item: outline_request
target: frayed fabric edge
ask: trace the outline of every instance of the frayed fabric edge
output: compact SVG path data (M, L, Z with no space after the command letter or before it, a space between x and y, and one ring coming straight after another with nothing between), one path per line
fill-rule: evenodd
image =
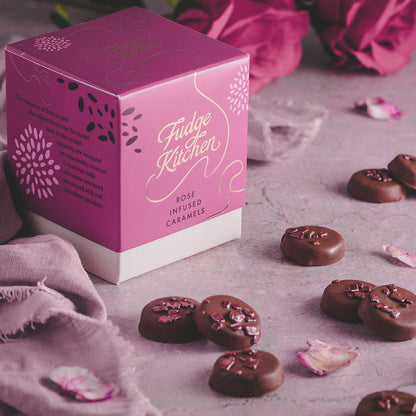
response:
M51 318L60 314L55 311L56 310L50 309L43 316L36 319L31 318L20 327L15 329L5 328L4 327L0 329L0 342L7 342L16 341L24 337L28 329L35 330L38 325L43 325Z
M32 294L37 290L36 287L6 287L8 288L4 288L0 289L0 301L5 301L9 303L17 302L21 302L25 300Z
M118 351L119 360L120 378L124 380L124 385L120 386L127 400L125 412L125 416L162 416L161 412L153 405L148 397L144 395L137 383L136 374L140 367L140 359L135 352L133 345L124 339L120 333L119 327L108 320L104 322L95 319L78 313L73 311L60 311L55 309L51 309L39 320L29 322L20 329L19 332L2 329L0 333L0 341L7 342L17 341L24 336L25 332L28 328L36 329L36 325L41 325L46 323L50 318L57 317L87 321L102 328L107 334L108 338L112 340L114 350Z
M6 286L0 287L0 302L5 301L9 303L16 302L21 302L25 300L36 291L41 290L51 293L51 290L45 285L46 277L42 280L37 282L35 286Z
M121 378L125 380L123 384L123 389L125 392L128 404L126 410L126 416L161 416L161 414L141 391L139 386L137 385L136 374L140 367L140 360L134 350L134 346L124 339L120 333L120 328L109 320L101 321L73 310L60 309L55 307L46 309L42 314L35 316L30 316L25 323L18 328L11 329L6 327L0 328L0 342L10 342L17 341L26 336L28 330L36 330L37 326L46 324L51 318L60 318L78 321L89 321L94 325L101 327L108 335L112 340L114 348L119 354L119 365ZM25 301L32 295L38 292L46 292L55 298L61 296L66 299L61 293L47 287L45 283L46 278L38 282L33 286L16 286L0 287L0 301L11 303L15 302L17 308L19 303Z
M45 285L46 277L45 278L37 282L35 286L14 286L0 287L0 305L2 301L9 303L21 303L28 299L36 292L44 292L56 299L65 298L61 293L49 288ZM43 325L52 317L53 317L65 312L53 308L45 310L45 313L36 317L36 319L32 316L29 317L24 324L17 328L8 328L4 326L0 328L0 342L7 342L19 340L20 338L24 337L25 333L28 329L35 330L37 325Z
M120 363L121 375L130 381L126 387L129 389L128 392L132 397L140 397L140 403L138 403L138 409L132 409L134 416L160 416L162 415L160 411L154 407L149 398L142 393L135 379L135 374L139 369L139 364L140 360L137 355L132 344L125 340L120 333L120 328L109 320L101 324L105 326L108 333L113 339L116 350L123 351L120 355L121 358Z

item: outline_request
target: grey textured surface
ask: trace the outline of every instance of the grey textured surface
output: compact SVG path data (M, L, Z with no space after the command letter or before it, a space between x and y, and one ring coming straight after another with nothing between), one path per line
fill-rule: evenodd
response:
M304 42L304 57L300 66L291 76L279 79L258 94L261 100L286 99L316 103L330 111L312 144L296 157L279 163L249 163L247 175L247 203L243 211L243 234L242 238L115 286L92 276L93 281L107 307L110 318L120 329L121 334L132 342L143 363L143 368L136 376L141 389L165 416L228 416L232 415L295 416L352 416L359 401L365 394L384 389L397 389L416 394L416 341L392 342L380 338L364 325L338 322L327 317L319 310L319 299L325 287L334 279L363 279L377 284L392 283L416 292L416 270L395 264L384 256L381 245L401 240L403 249L416 252L416 198L414 193L400 203L372 204L354 200L346 192L347 181L355 171L366 168L383 168L399 153L416 154L416 75L416 60L397 73L387 76L335 71L328 68L329 61L314 34L310 32ZM201 300L207 296L222 293L239 297L254 307L262 319L262 335L257 348L274 353L282 362L286 378L281 388L259 399L241 399L226 397L209 390L208 379L213 363L225 350L205 340L183 345L165 345L143 339L136 330L143 305L156 298L171 295L182 295ZM346 254L340 262L330 266L309 268L298 266L284 259L279 249L280 238L287 227L315 223L337 230L345 238ZM328 376L315 376L297 361L296 352L306 348L306 340L313 338L335 343L350 343L362 352L354 364ZM49 5L20 1L26 8L17 7L17 2L0 0L0 44L13 35L30 36L53 29L46 16ZM404 119L387 122L376 121L352 111L355 101L374 96L380 96L397 104L408 116Z

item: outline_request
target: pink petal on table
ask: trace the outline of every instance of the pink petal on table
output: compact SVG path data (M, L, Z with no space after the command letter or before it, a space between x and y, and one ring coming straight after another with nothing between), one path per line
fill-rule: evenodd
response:
M114 385L104 383L98 379L96 375L87 369L80 367L60 367L53 370L50 374L50 379L61 387L64 391L73 395L76 400L90 402L103 401L113 398L118 393L118 389Z
M321 376L332 372L349 365L359 356L359 352L355 348L350 345L338 345L314 339L316 340L308 340L307 343L309 346L308 350L298 352L297 356L302 363L311 371Z
M387 245L383 245L382 247L385 253L391 256L391 257L399 260L403 263L409 266L409 267L416 268L416 254L410 252L406 252L394 244L389 244Z
M374 98L367 98L363 100L356 103L355 106L356 109L367 113L367 115L374 119L381 120L388 120L400 118L406 116L406 114L400 111L394 104L383 99L379 97Z

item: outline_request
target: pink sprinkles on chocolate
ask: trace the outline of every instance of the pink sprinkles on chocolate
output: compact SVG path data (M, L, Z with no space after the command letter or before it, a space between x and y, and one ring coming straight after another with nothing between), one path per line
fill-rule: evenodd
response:
M345 289L346 295L351 298L359 298L363 299L366 295L366 294L370 292L370 287L366 285L362 282L358 282L350 285Z
M414 302L403 295L399 293L397 288L394 284L390 284L381 291L394 301L399 302L400 306L406 308L410 306ZM374 305L374 307L382 311L390 314L394 318L396 318L400 315L400 311L392 306L389 306L381 302L379 298L375 294L370 294L370 300Z
M393 284L391 284L387 287L390 292L386 294L393 300L400 303L401 306L406 308L410 305L413 304L413 301L407 298L403 295L399 293L397 287Z
M191 315L196 306L194 302L192 302L185 298L181 299L176 297L170 297L168 301L161 300L157 305L153 306L152 310L157 313L161 314L157 319L159 323L167 324L183 318L180 315L180 309L186 309L186 314Z
M246 349L240 352L228 352L224 355L219 363L219 368L225 371L230 372L232 368L237 364L237 360L241 363L247 368L253 370L257 369L258 365L259 365L259 361L257 357L258 353L256 350ZM237 375L241 375L243 370L238 370L234 373Z
M396 405L399 403L399 399L396 395L385 392L383 392L380 396L379 400L378 401L378 407L381 409L386 410L390 410L392 405Z
M402 404L400 408L400 413L408 414L412 414L416 413L416 402L414 401L409 401L409 402Z
M403 157L404 159L414 163L416 163L416 158L413 157L409 155L404 155Z
M416 414L416 401L410 401L406 400L404 403L400 403L400 399L394 394L386 392L382 392L377 402L378 408L388 413L392 408L392 406L398 406L400 405L399 409L399 413L406 414Z
M364 172L366 176L370 178L375 181L382 182L391 182L392 178L389 173L386 169L369 169Z
M244 313L240 311L230 311L228 315L231 321L232 321L235 323L239 323L243 322L246 318Z
M213 322L211 326L211 329L216 332L223 328L225 322L225 318L218 312L217 313L211 314L210 317Z
M219 364L220 369L227 371L230 371L233 366L234 366L235 362L236 361L235 356L231 355L229 356L224 356L220 363Z
M309 242L314 245L320 245L320 241L319 240L327 236L328 234L327 232L322 230L318 232L311 230L310 231L308 227L303 226L301 227L291 228L287 229L285 233L291 237L291 238L302 239L310 240Z
M225 325L234 332L241 330L243 331L244 335L249 336L253 338L253 344L257 343L260 337L260 330L255 325L257 321L255 316L255 312L248 308L244 308L238 304L225 300L221 302L222 307L226 309L224 315L219 312L209 315L212 322L211 329L216 332L221 330Z

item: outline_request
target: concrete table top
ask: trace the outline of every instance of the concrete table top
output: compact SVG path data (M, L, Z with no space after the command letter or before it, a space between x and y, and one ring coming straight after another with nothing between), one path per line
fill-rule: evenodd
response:
M397 203L375 204L358 201L348 195L346 185L353 172L367 168L383 168L399 153L416 154L416 59L397 73L387 76L329 70L329 59L311 30L304 41L304 58L293 75L277 80L257 95L263 100L282 98L319 104L330 111L315 140L295 158L282 162L259 163L249 162L247 174L247 203L243 210L242 238L191 257L115 286L95 277L93 281L108 310L109 317L120 329L120 334L131 342L141 362L137 375L137 384L163 415L176 416L249 416L352 416L362 396L379 390L394 389L416 394L416 341L392 342L381 338L364 325L343 323L327 317L319 308L320 297L325 287L334 279L362 279L379 285L392 283L416 292L416 270L393 263L383 254L382 245L400 241L404 250L416 252L416 193ZM213 363L226 350L206 340L180 345L161 344L144 339L138 334L137 327L141 310L150 300L171 295L185 296L200 300L214 294L229 294L246 301L258 312L262 320L262 334L257 348L274 353L283 364L286 379L280 388L260 398L230 398L214 392L207 385ZM344 235L346 256L336 264L320 267L303 267L286 260L279 249L280 239L286 228L313 223L331 228ZM309 372L297 359L296 352L307 348L306 340L314 338L340 344L350 343L362 353L352 365L330 375L320 377ZM20 26L14 30L23 36L35 35L37 30L47 30L47 5L37 6L30 16L24 16L14 1L5 1L9 6L1 6L0 40L4 41L15 31L4 27L5 13ZM395 121L376 121L353 111L354 102L377 95L393 102L409 116ZM27 26L33 21L32 34Z

